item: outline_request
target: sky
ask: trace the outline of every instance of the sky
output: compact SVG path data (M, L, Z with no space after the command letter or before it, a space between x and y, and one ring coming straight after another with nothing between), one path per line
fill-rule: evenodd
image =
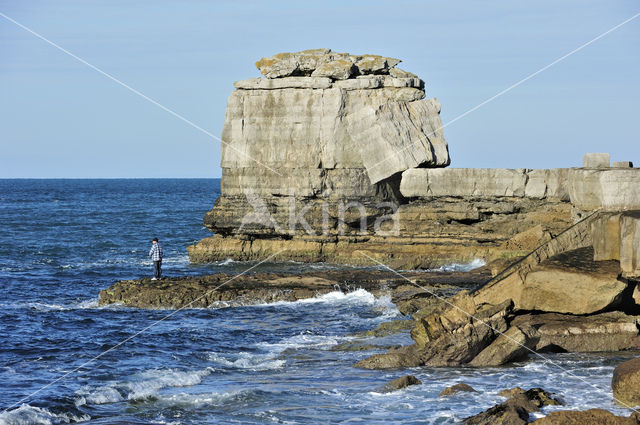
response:
M640 12L638 0L545 0L533 2L495 1L335 1L73 0L56 1L0 0L0 12L216 136L221 134L226 103L236 80L261 76L253 64L263 56L314 48L325 48L355 54L378 54L402 59L401 68L419 75L426 83L427 97L436 97L442 104L441 116L454 167L547 168L580 166L585 152L609 152L613 161L629 160L640 166L640 138L638 127L640 104L640 16L466 115L468 111ZM0 178L220 177L220 142L50 45L0 15Z

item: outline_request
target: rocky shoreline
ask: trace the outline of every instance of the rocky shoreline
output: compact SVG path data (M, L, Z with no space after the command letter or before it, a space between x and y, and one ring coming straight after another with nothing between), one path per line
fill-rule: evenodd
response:
M581 167L554 169L445 169L451 162L440 118L441 103L427 97L423 80L397 67L399 59L370 55L355 55L315 49L263 58L255 64L264 77L236 82L228 102L223 130L221 193L203 223L215 234L187 248L191 262L206 263L230 258L243 261L290 260L373 266L383 264L393 269L431 269L447 263L483 259L488 266L468 273L403 272L401 276L391 270L340 269L295 274L255 273L166 279L158 283L147 280L122 281L100 292L99 305L116 303L139 308L199 308L250 305L310 298L337 291L364 289L377 296L388 294L401 313L412 318L370 332L411 331L412 346L393 346L354 365L366 369L392 369L427 366L485 367L505 365L532 355L553 352L640 352L640 172L630 161L611 162L608 153L585 154ZM508 400L465 422L469 424L527 424L530 414L554 400L541 389L510 391ZM620 419L604 411L555 412L535 423L638 423L638 416ZM366 340L335 349L368 350ZM417 384L415 378L395 382L391 387ZM634 394L624 394L630 408L636 403ZM617 379L615 388L631 388Z

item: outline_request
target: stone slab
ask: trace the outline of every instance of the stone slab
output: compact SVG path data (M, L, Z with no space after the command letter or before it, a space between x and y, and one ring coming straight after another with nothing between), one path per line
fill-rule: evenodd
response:
M400 188L401 193L406 197L419 197L442 196L465 197L469 196L478 197L524 197L527 178L524 169L482 169L462 168L428 169L421 168L408 170L403 173Z
M233 84L236 89L243 89L248 90L263 89L270 90L288 88L300 88L323 89L331 88L332 83L330 78L322 77L286 77L275 79L259 78L254 78L237 81Z
M578 209L587 210L603 209L608 210L623 210L640 209L640 169L570 169L568 175L569 199Z
M583 158L583 165L582 163L583 168L610 168L610 153L586 153Z

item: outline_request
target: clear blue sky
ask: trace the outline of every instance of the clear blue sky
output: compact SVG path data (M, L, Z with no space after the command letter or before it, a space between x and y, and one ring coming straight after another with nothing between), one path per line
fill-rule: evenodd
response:
M226 102L236 80L260 76L253 63L261 57L281 52L323 47L345 52L381 54L402 59L401 68L416 73L426 82L427 96L439 98L445 123L640 11L638 0L516 2L509 0L488 2L416 1L188 1L72 0L56 1L0 0L0 11L217 135L221 132ZM0 17L0 177L220 177L219 143ZM490 103L445 128L454 167L510 167L541 168L578 166L584 152L610 152L613 160L633 160L640 166L640 17Z

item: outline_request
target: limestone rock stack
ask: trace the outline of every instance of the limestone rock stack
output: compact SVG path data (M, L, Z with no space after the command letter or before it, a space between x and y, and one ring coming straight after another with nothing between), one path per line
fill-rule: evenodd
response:
M205 223L217 236L190 250L192 260L210 260L232 256L246 259L276 250L274 238L294 238L302 244L311 243L308 250L319 253L320 245L334 239L337 234L359 234L361 210L353 208L343 217L338 210L351 200L357 200L359 208L365 208L367 224L392 210L375 207L381 202L398 200L401 196L399 192L400 174L409 168L447 166L450 160L440 118L440 103L435 99L425 99L424 82L415 75L397 68L398 59L373 55L353 55L333 52L328 49L315 49L263 58L255 64L264 77L238 81L228 101L222 136L222 193L213 209L205 218ZM301 219L310 226L291 222L290 215L296 216L304 208ZM241 247L237 245L257 238L263 240Z
M426 98L423 80L398 68L399 59L373 55L353 55L322 48L261 58L256 64L263 77L237 81L228 101L222 135L222 191L213 209L206 214L203 222L215 234L188 248L191 261L206 262L226 259L247 260L278 259L363 264L371 264L371 257L397 269L430 268L453 262L467 262L479 258L487 261L524 255L598 209L613 211L640 209L640 170L627 161L611 164L609 154L587 154L581 168L545 169L468 169L444 168L451 163L440 117L440 102ZM638 239L637 220L629 216L622 227L620 261L626 274L640 275L640 258L633 242ZM591 245L579 233L562 247L576 249Z

